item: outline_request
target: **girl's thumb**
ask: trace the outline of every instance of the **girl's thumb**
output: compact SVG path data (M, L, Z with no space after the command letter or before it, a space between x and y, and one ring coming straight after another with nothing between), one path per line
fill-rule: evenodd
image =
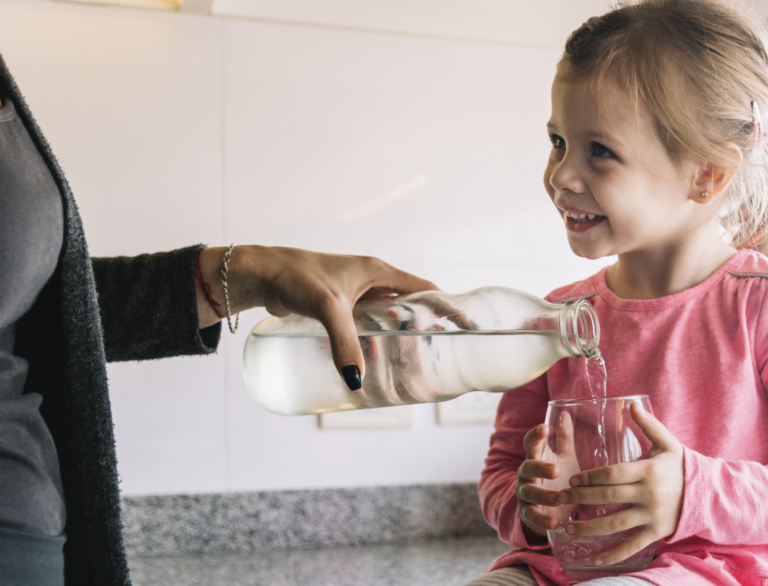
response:
M651 455L660 452L672 451L676 444L676 439L655 416L641 407L639 403L633 402L630 406L631 416L656 449L652 451Z

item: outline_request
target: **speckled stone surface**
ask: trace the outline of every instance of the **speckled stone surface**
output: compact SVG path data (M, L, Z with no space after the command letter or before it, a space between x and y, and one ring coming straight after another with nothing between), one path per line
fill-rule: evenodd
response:
M127 551L130 556L167 556L208 553L260 551L291 548L325 547L415 541L429 539L496 535L483 520L475 484L452 484L340 489L133 497L123 497L123 515Z
M396 544L309 550L288 550L232 554L215 554L177 557L129 558L134 586L424 586L461 586L482 574L498 556L510 549L495 538L484 537L408 544Z

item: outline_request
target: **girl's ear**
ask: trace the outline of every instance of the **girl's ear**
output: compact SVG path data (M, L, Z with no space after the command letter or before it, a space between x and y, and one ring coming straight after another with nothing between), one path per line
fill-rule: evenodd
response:
M720 168L709 162L703 163L699 169L692 191L689 195L689 199L700 204L706 204L713 201L726 191L731 181L740 168L743 158L740 150L734 143L728 142L724 146L734 164L728 168Z

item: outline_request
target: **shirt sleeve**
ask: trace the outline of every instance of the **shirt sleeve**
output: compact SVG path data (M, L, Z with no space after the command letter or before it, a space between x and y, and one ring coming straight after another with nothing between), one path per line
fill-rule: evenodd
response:
M208 354L215 351L219 341L221 329L220 323L202 330L199 327L194 269L198 252L202 246L198 245L172 251L128 257L91 258L96 284L107 362L154 359L174 356Z
M768 311L765 307L765 299L768 294L768 279L761 278L754 294L750 296L750 303L748 311L753 310L757 316L753 332L753 347L755 350L755 360L764 388L768 390L768 322Z
M692 536L696 536L720 545L752 545L768 543L768 468L760 463L751 461L729 461L705 456L684 446L685 485L682 511L676 532L662 541L671 544Z
M522 440L525 434L538 424L544 423L548 400L547 373L537 379L523 386L505 393L500 402L496 417L495 430L490 439L490 447L478 487L483 513L487 522L498 531L500 539L513 547L537 550L549 548L548 543L531 544L524 533L516 497L517 469L526 458Z
M768 467L756 461L737 460L731 461L707 456L684 446L684 467L685 483L682 512L676 532L665 539L665 543L673 543L694 535L721 545L751 545L768 543ZM765 393L768 388L768 322L768 312L764 307L764 301L768 293L768 279L758 278L753 281L745 307L756 365Z

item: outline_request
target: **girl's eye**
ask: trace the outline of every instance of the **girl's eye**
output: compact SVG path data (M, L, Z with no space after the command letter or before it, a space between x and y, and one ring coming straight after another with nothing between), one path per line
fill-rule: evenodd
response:
M553 148L557 149L561 149L565 148L565 141L559 136L555 134L550 134L549 137L550 141L552 144Z
M592 145L592 156L600 158L615 158L615 154L611 150L599 143L593 142Z

